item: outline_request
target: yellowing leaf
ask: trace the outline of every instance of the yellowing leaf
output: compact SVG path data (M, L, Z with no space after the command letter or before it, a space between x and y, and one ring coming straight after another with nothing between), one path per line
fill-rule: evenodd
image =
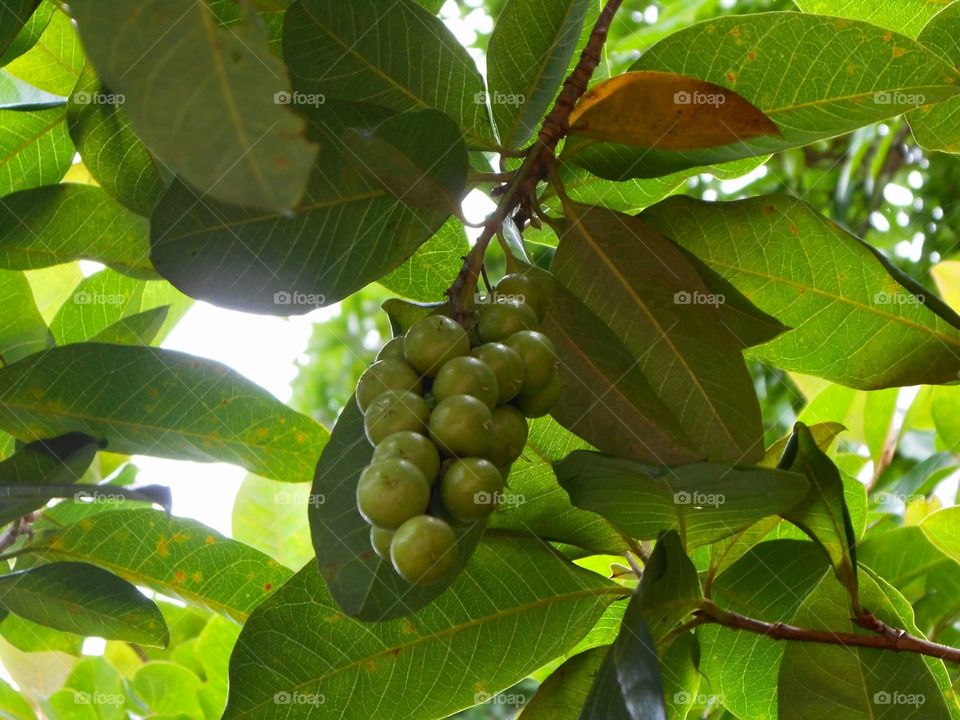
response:
M738 94L716 84L670 73L642 71L625 73L601 83L586 93L570 116L570 134L633 146L680 150L725 146L740 141L763 136L781 134L776 125L761 111Z
M931 273L941 296L952 309L960 311L960 261L945 261L938 264L931 269Z

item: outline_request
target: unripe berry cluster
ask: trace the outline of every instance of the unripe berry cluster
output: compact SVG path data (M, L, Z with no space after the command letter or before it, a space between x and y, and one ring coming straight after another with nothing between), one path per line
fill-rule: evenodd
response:
M528 277L508 274L497 286L492 303L481 306L477 320L469 330L445 315L435 314L415 322L403 336L389 341L359 380L356 395L368 439L375 448L370 465L361 474L357 489L358 510L371 526L371 544L379 556L390 559L396 572L410 583L429 583L442 578L457 562L457 542L452 524L478 522L491 514L505 486L511 464L520 456L528 438L527 418L545 416L559 398L562 390L556 353L551 341L537 330L544 311L543 296Z

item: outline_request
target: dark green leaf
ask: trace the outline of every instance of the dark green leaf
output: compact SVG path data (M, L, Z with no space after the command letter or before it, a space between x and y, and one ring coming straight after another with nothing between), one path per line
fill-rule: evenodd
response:
M478 549L467 571L431 605L406 618L370 624L342 615L312 562L255 611L244 627L230 662L230 697L224 720L279 717L290 709L277 704L275 697L323 698L323 705L303 705L318 716L372 717L387 707L392 719L442 717L507 688L576 643L622 589L596 575L568 563L536 539L490 534ZM359 683L377 691L356 693ZM297 660L291 663L290 649L296 647Z
M676 531L671 530L663 534L657 542L648 562L645 563L635 599L639 605L651 637L656 645L688 615L692 612L703 597L697 571L684 549L681 537Z
M745 528L764 517L788 510L805 496L808 486L803 477L795 473L745 466L731 467L721 464L704 463L668 468L656 467L589 452L575 451L564 460L554 465L559 481L577 507L601 514L622 530L639 539L654 539L664 530L676 529L690 547L709 544Z
M56 11L54 3L46 1L32 3L37 8L0 55L0 67L4 66L30 49L37 42ZM17 2L11 5L16 8Z
M268 477L294 482L308 479L328 433L320 424L287 408L268 393L221 364L173 351L142 347L86 343L57 348L0 370L0 385L9 389L0 401L0 428L26 440L78 430L106 441L108 451L210 462L231 462Z
M608 647L597 647L573 656L556 669L538 688L533 698L524 708L522 715L523 720L577 720L586 701L593 682L603 663L608 651Z
M0 6L0 57L1 59L39 4L39 0L12 0Z
M0 606L27 619L59 630L154 646L165 646L170 638L165 623L156 605L144 596L131 584L100 568L77 562L57 562L0 576Z
M54 340L36 305L32 289L25 275L21 272L0 270L0 304L6 309L0 322L0 365L9 365L34 353L47 349L53 345Z
M304 138L305 123L283 102L289 87L283 63L268 51L266 30L253 13L227 31L213 27L214 17L208 5L190 0L117 0L106 13L95 0L75 0L70 6L87 51L103 82L124 98L123 110L145 145L183 179L211 198L247 206L279 210L295 206L301 197L318 150ZM176 52L170 52L170 36L177 37Z
M160 505L169 515L172 507L172 495L169 487L162 485L148 485L135 488L130 488L109 484L102 485L44 484L24 484L12 486L0 486L0 498L22 501L34 498L41 498L43 502L52 499L90 500L97 504L107 502L125 502L129 501Z
M0 136L0 197L17 191L59 182L70 166L75 152L68 133L65 107L55 107L41 110L0 110L0 127L4 128Z

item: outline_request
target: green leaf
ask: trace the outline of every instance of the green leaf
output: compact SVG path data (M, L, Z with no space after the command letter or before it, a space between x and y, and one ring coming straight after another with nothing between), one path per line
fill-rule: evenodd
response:
M907 116L917 142L927 150L960 153L960 98L955 97L938 104L929 104L910 112ZM955 3L951 3L935 16L921 31L917 41L938 54L945 60L956 67L960 65L960 41L956 32L957 24L960 19L960 7Z
M63 12L54 12L38 41L25 53L5 66L5 71L44 91L61 96L68 96L76 84L84 63L83 50L71 21Z
M945 567L957 572L958 568L954 560L935 546L927 537L923 529L929 517L919 526L910 526L894 528L886 532L869 535L857 548L858 561L903 592L918 580L938 568Z
M64 183L20 191L4 198L0 210L0 266L9 269L23 270L47 267L80 259L86 259L101 262L121 272L144 278L157 277L149 259L149 222L116 202L105 192L96 186Z
M299 568L312 559L314 555L307 518L307 507L310 500L310 488L306 483L295 485L269 480L249 473L242 483L235 499L232 514L232 537L236 540L248 544L289 568Z
M590 1L581 0L507 0L497 19L488 47L489 100L502 146L508 149L520 148L539 128L540 123L566 76L567 69L578 42Z
M457 125L448 115L433 108L392 115L371 129L348 129L344 138L348 158L360 173L381 185L404 204L414 207L449 212L458 212L466 189L469 161L467 147Z
M320 101L333 100L368 102L400 112L431 107L443 111L455 120L471 146L490 147L492 143L486 106L483 102L483 82L470 56L440 19L410 0L353 0L349 4L333 3L322 0L298 0L287 12L284 27L283 50L296 90L309 96L319 96Z
M88 171L102 188L126 207L143 216L149 216L166 186L166 177L171 171L163 169L134 131L122 108L124 98L103 85L97 77L92 66L87 64L68 105L67 118L71 137Z
M859 608L856 548L856 537L844 494L844 486L839 471L830 458L821 451L808 427L799 421L777 467L804 475L809 483L808 495L780 515L802 530L822 548L830 559L838 579L848 590L856 607Z
M308 508L312 539L320 571L329 588L332 597L345 615L365 620L384 620L408 615L427 605L443 592L463 569L479 542L485 523L479 522L454 527L458 537L458 565L444 579L433 584L412 586L399 577L388 560L381 559L371 548L369 526L359 513L356 504L356 484L361 472L370 462L373 449L364 435L363 416L352 397L339 417L317 465Z
M211 199L277 211L295 206L302 195L317 151L304 137L305 123L277 97L290 89L282 62L269 52L265 28L253 14L227 31L215 27L209 5L188 0L118 0L106 14L95 0L78 0L70 4L87 51L102 81L124 98L123 111L145 145L182 178ZM170 52L170 35L177 37L176 52Z
M12 0L0 6L0 59L1 59L31 16L39 4L39 0Z
M835 439L846 430L845 426L836 422L824 422L812 424L804 423L808 425L808 429L816 444L824 453L829 453ZM773 468L778 465L790 440L793 436L793 430L771 445L766 451L764 460L759 464L765 467ZM803 409L805 412L808 406Z
M10 388L0 400L0 428L26 440L77 430L106 441L108 451L208 462L231 462L268 477L297 483L309 478L328 432L314 421L287 408L268 393L221 364L177 352L143 347L82 343L50 350L0 370L0 386Z
M462 266L464 257L469 250L469 246L463 224L456 217L450 217L433 236L417 249L415 253L402 264L383 277L379 279L380 284L398 295L422 302L434 301L443 297L445 292L453 282Z
M153 661L145 664L138 670L131 683L131 691L150 709L152 718L166 718L170 720L203 717L198 694L202 683L196 674L181 665L164 661Z
M124 679L105 657L87 657L76 663L64 684L63 692L73 691L65 698L73 701L64 704L62 716L65 720L69 720L77 711L79 706L84 705L94 708L98 720L124 720L128 717L126 707L129 700L125 695L125 684Z
M54 341L50 331L39 312L29 283L22 272L0 270L0 300L6 311L0 323L0 365L6 366L52 346Z
M636 595L636 600L644 617L654 645L660 644L669 632L694 610L703 597L697 571L684 549L681 537L676 531L671 530L660 536L649 559L645 564Z
M0 125L4 130L0 135L0 198L16 191L59 182L70 166L74 155L74 149L68 133L65 108L56 107L42 110L0 110Z
M342 135L346 128L373 125L390 113L367 106L328 103L313 119L321 150L303 202L293 213L266 213L197 199L195 192L176 181L160 201L152 216L152 260L160 273L188 295L232 308L276 315L302 314L346 297L400 265L440 228L447 214L410 208L353 169L344 155Z
M25 652L44 652L55 651L75 656L80 656L82 651L83 638L73 633L59 631L30 621L13 614L7 614L0 625L0 632L5 640L18 649Z
M699 641L693 632L685 632L674 639L666 649L661 651L661 673L663 681L668 720L685 720L694 706L712 700L708 695L698 693L701 680L699 671L700 655Z
M709 203L674 196L643 213L642 218L711 267L763 311L792 329L774 340L748 351L748 356L782 368L815 375L856 388L867 389L956 381L960 367L960 318L929 291L910 281L869 246L847 233L802 202L787 196L765 196L726 203Z
M630 69L671 72L712 82L735 91L766 114L780 129L783 137L766 137L734 143L720 148L686 151L632 149L613 143L569 143L563 155L605 178L654 177L693 167L771 153L832 137L909 111L924 103L937 103L959 94L960 74L927 48L906 37L863 22L792 12L767 12L753 15L730 15L695 24L670 35L645 52Z
M637 360L637 366L679 422L701 455L711 460L739 463L759 459L763 451L759 404L736 338L717 321L719 299L712 296L696 271L672 244L640 219L599 208L568 203L565 208L567 217L553 227L561 239L551 267L558 279L618 335Z
M0 715L5 720L36 720L36 716L27 700L18 692L13 689L5 680L0 679L0 707L4 707L4 715Z
M589 452L575 451L554 466L559 481L577 507L601 514L622 530L639 539L655 539L662 531L676 529L689 547L706 545L733 534L770 515L787 510L803 498L809 486L797 473L744 466L732 467L717 463L704 463L668 468L657 467Z
M608 651L608 647L598 647L575 655L567 660L546 679L538 688L532 700L525 706L521 717L525 720L578 720L582 709L586 701L595 676L600 670Z
M163 512L147 509L121 509L104 511L43 534L32 548L41 553L44 559L80 561L100 566L133 583L208 609L242 623L261 601L290 577L290 571L259 551L222 535L193 520L169 517Z
M6 65L30 49L40 38L57 9L53 2L41 1L32 3L36 10L17 31L14 38L6 46L0 55L0 67ZM14 30L17 25L7 25L4 29ZM18 2L6 4L15 8Z
M93 342L102 343L134 345L150 345L157 337L166 322L171 306L165 305L124 317L103 329L89 339Z
M156 605L144 596L131 584L102 569L80 562L57 562L0 576L0 607L35 622L63 631L162 647L167 644L169 637L165 623Z
M870 0L796 0L797 7L804 12L848 18L854 20L860 20L878 26L895 30L907 36L915 38L926 25L950 0L900 0L894 3L874 2Z
M479 702L478 697L505 689L575 644L622 589L597 575L568 563L536 539L491 535L480 545L468 571L431 605L406 618L370 624L342 616L312 562L256 610L245 625L231 659L230 680L231 693L224 719L273 717L277 711L276 696L303 703L323 697L322 712L361 717L376 715L376 708L389 708L390 718L440 717ZM354 692L359 683L377 690L373 693ZM297 662L291 662L288 649L297 646ZM444 678L443 692L436 692L437 677Z
M91 464L99 448L99 444L92 437L79 433L68 433L58 437L30 442L22 446L10 457L0 462L0 488L7 486L40 485L66 485L78 482ZM0 500L0 527L44 505L45 500L5 500Z
M920 524L920 528L931 542L947 555L960 563L960 507L950 507L938 511L927 516Z

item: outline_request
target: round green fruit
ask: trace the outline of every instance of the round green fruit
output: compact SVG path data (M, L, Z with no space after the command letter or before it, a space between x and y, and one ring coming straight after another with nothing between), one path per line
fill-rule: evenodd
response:
M416 466L406 460L392 459L371 464L361 474L357 487L357 503L360 513L369 524L390 530L396 529L407 520L424 512L429 502L430 488L426 479Z
M472 522L489 516L494 510L504 486L504 482L500 472L494 464L486 459L472 457L459 460L450 465L440 482L441 498L446 509L455 519L465 522Z
M438 476L441 462L437 448L431 440L424 435L416 432L404 431L386 436L376 447L373 454L372 462L376 462L391 459L399 459L406 460L412 463L422 472L428 483L433 484Z
M560 399L562 395L563 385L558 371L554 371L553 376L545 387L533 393L527 393L525 388L515 400L514 403L527 418L537 418L548 414Z
M376 357L376 360L391 359L396 359L404 361L404 350L403 352L404 341L402 335L401 337L396 337L387 342L380 350Z
M523 414L513 406L505 405L495 409L492 413L491 425L489 433L489 447L483 456L497 466L508 466L520 457L528 437L528 424Z
M556 352L552 343L546 335L536 331L521 331L511 336L505 340L505 344L518 353L524 365L524 382L520 395L534 393L546 387L553 377L557 363Z
M371 526L370 535L371 545L379 557L390 560L390 545L396 531L383 528L376 526Z
M422 387L419 375L403 360L390 358L374 362L360 377L357 385L356 396L358 405L363 413L377 397L388 390L408 390L418 394L422 391Z
M495 294L497 298L513 298L530 306L534 311L539 321L543 319L546 308L546 295L537 283L530 276L517 273L512 273L503 277L495 288Z
M529 305L511 300L486 305L481 308L477 330L479 339L484 343L498 342L504 340L515 333L526 330L534 330L538 325L536 314Z
M424 433L430 411L424 398L414 392L403 390L391 390L381 394L370 404L364 416L364 426L368 440L375 446L388 436L398 432L408 431Z
M468 395L479 399L492 410L497 405L499 393L497 376L492 368L481 360L470 356L461 356L453 359L444 364L436 375L432 389L433 396L437 402L456 395Z
M460 457L471 456L482 456L487 448L489 441L488 435L492 418L490 409L481 401L469 395L454 395L439 402L429 417L429 432L431 438L443 454Z
M466 331L454 319L441 315L432 315L417 321L410 328L404 337L404 355L407 362L420 373L432 378L446 362L456 357L467 355L470 349L470 342Z
M524 368L522 360L517 352L503 343L488 343L472 349L471 355L487 364L493 371L496 377L498 390L497 404L502 404L514 398L519 392L523 385L523 378Z
M425 584L437 581L445 575L456 565L458 554L456 535L450 526L441 519L426 515L420 515L405 522L396 532L390 546L390 555L395 570L403 579L412 584Z

